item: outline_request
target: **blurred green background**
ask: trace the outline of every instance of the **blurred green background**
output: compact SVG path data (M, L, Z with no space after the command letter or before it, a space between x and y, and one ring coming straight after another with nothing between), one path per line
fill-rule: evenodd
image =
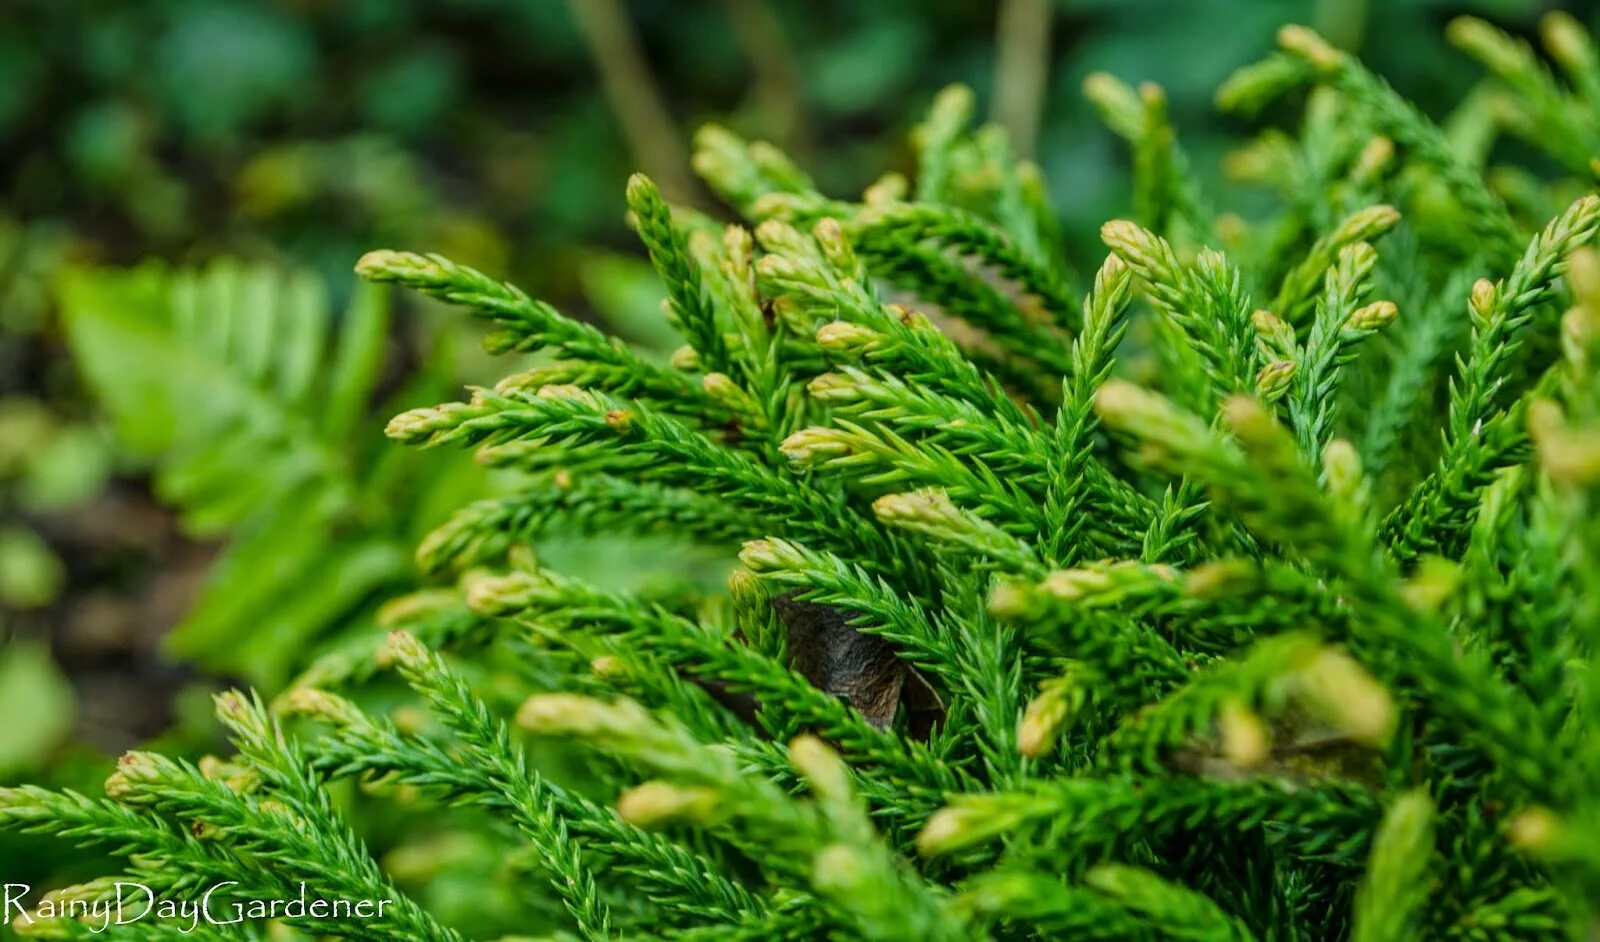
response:
M226 257L300 272L323 285L334 330L355 291L350 266L369 247L433 250L513 282L579 316L605 321L645 346L671 349L655 316L656 288L623 221L622 185L631 170L647 170L675 200L714 209L687 166L688 134L708 119L786 147L831 192L852 196L886 170L909 170L906 132L942 85L964 81L1042 167L1081 262L1099 222L1127 209L1126 158L1078 92L1084 76L1095 70L1166 86L1173 120L1207 184L1225 206L1238 198L1217 171L1223 154L1251 128L1216 114L1210 96L1231 70L1264 54L1280 24L1306 22L1365 60L1432 115L1443 115L1481 78L1481 70L1443 40L1444 23L1469 11L1525 36L1551 4L1518 0L1004 0L1000 3L881 0L8 0L0 11L0 720L0 785L25 779L96 788L106 756L158 735L203 749L207 690L238 679L270 686L290 669L216 631L177 649L162 640L191 614L229 537L252 527L248 505L205 525L192 501L151 475L162 460L161 428L133 429L99 400L123 394L89 373L124 375L142 354L112 340L102 307L69 324L60 287L90 266L125 266L151 257L186 266ZM383 410L409 396L451 397L460 383L504 373L473 353L469 327L397 298L344 459L358 470L381 445ZM379 533L386 552L411 541L430 519L409 479L384 470L382 500L352 503L342 535ZM382 590L407 579L389 567L329 606L326 618L368 617ZM449 508L487 484L427 469ZM100 360L87 363L78 331L98 331ZM366 491L368 471L349 470L351 489ZM1593 8L1560 4L1594 27ZM39 844L29 854L71 854L59 845ZM291 652L317 639L288 631ZM252 625L269 612L231 612ZM0 860L22 851L0 842Z

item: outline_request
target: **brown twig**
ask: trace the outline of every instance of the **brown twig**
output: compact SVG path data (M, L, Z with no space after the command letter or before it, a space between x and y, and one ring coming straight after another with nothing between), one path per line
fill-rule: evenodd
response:
M767 125L771 138L803 164L810 144L798 64L793 51L771 6L766 0L723 0L734 36L746 53L752 68L753 86L750 94Z
M672 117L653 80L634 31L619 0L570 0L569 6L591 52L605 96L636 161L671 201L689 204L700 204L700 192L688 170L688 155Z
M1035 150L1049 61L1051 18L1050 0L1002 0L998 20L993 118L1008 131L1018 157L1031 158Z

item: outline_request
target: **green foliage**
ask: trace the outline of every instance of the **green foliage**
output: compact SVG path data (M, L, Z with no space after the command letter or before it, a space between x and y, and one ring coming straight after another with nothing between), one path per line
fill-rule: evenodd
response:
M0 706L8 716L30 715L36 718L34 723L9 725L0 736L0 774L8 775L40 764L42 758L65 738L72 720L73 704L70 688L43 647L14 643L0 667Z
M1090 279L1064 265L1037 178L992 129L969 130L970 95L947 91L915 136L921 179L879 181L856 203L826 197L777 149L707 129L695 165L755 225L721 227L634 179L627 200L686 346L665 367L511 286L440 257L385 250L365 255L357 272L453 303L492 323L490 350L545 351L552 359L459 401L401 412L386 431L406 445L473 447L479 460L521 474L518 491L465 507L423 542L419 562L446 582L388 606L389 641L378 652L344 649L317 663L271 706L233 692L217 701L239 755L194 765L142 751L125 757L100 800L28 787L0 790L0 824L111 846L139 880L173 894L229 879L246 895L287 895L302 880L332 894L395 899L391 912L368 922L286 919L308 933L397 940L461 938L375 863L352 824L371 802L423 803L443 816L479 812L545 876L559 928L589 938L1585 939L1600 929L1600 685L1600 524L1600 257L1589 245L1600 222L1592 178L1552 180L1505 201L1481 157L1311 30L1286 27L1277 56L1229 81L1222 102L1251 107L1309 84L1304 127L1263 137L1237 163L1290 197L1267 219L1213 215L1166 120L1163 94L1096 77L1088 91L1134 151L1139 217L1100 228L1108 254ZM542 566L527 544L591 529L740 548L725 598L612 590ZM1513 42L1470 25L1451 31L1488 57L1524 115L1567 114L1600 80L1594 56L1559 16L1547 32L1573 92L1532 67ZM241 363L229 332L200 334L202 360L282 413L306 356ZM528 745L565 744L594 757L579 782L544 775ZM250 449L282 425L253 424L226 465L285 471ZM421 702L396 705L359 684L391 667ZM212 384L187 391L223 403L209 439L239 420ZM29 931L75 938L88 929L56 920ZM104 898L101 881L63 890L67 899ZM327 389L364 388L334 368ZM204 501L199 520L233 519Z
M302 650L353 629L365 608L409 584L409 548L435 521L439 499L456 500L480 486L465 461L402 458L369 433L371 410L435 395L449 374L450 338L440 333L431 364L385 405L372 402L390 337L390 304L382 289L363 289L336 319L319 280L307 274L221 261L200 272L147 267L124 273L89 269L69 275L62 287L63 316L76 360L130 450L156 464L156 492L181 511L186 528L199 537L227 537L227 546L183 623L168 637L174 652L271 687L281 684L290 670L304 663Z

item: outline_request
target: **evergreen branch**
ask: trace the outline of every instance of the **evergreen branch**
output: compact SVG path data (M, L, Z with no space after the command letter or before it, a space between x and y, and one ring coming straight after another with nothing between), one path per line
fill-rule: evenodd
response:
M1299 854L1346 861L1366 847L1379 814L1373 799L1356 790L1330 787L1302 788L1268 780L1224 783L1200 779L1150 779L1119 777L1106 779L1074 778L1039 784L1027 791L961 795L932 818L917 839L919 850L928 855L946 854L1005 836L1026 842L1027 852L1061 851L1075 856L1118 845L1133 831L1148 839L1186 831L1201 819L1241 831L1270 825Z
M1371 866L1356 899L1356 912L1352 937L1359 942L1381 942L1411 938L1415 922L1426 903L1426 874L1433 849L1433 810L1426 794L1413 792L1401 796L1386 813L1373 841Z
M1600 197L1591 194L1578 200L1534 237L1507 278L1494 285L1483 279L1474 285L1469 306L1473 324L1472 339L1464 361L1459 363L1460 375L1452 384L1449 420L1446 433L1446 452L1461 447L1497 409L1497 394L1505 385L1510 365L1521 344L1520 334L1533 318L1537 307L1555 291L1554 279L1562 271L1562 261L1571 250L1588 242L1600 225Z
M608 866L640 883L651 902L697 920L729 920L764 907L741 886L706 865L706 859L662 836L622 822L612 811L529 773L518 749L505 740L505 725L493 720L485 727L483 707L468 690L440 691L434 695L447 697L447 716L470 730L471 737L499 756L486 761L463 762L460 756L422 738L403 735L390 723L361 714L354 706L320 690L301 688L287 697L283 710L331 724L333 732L320 741L314 768L331 779L355 776L438 791L448 800L465 800L481 807L512 816L514 825L539 848L542 860L560 859L565 867L587 876L576 841L607 860ZM524 764L519 780L508 783L504 777ZM584 897L576 897L583 906L593 905ZM561 891L573 897L576 886Z
M1527 43L1512 37L1476 17L1462 16L1449 23L1446 34L1452 43L1478 60L1514 90L1523 105L1511 127L1533 143L1555 156L1576 173L1588 173L1590 158L1600 151L1600 136L1595 133L1591 114L1575 107L1548 69L1537 58ZM1568 38L1558 26L1556 49L1562 49L1561 40ZM1576 59L1582 60L1582 53L1577 51ZM1579 75L1589 73L1580 67Z
M718 321L717 313L703 284L697 261L690 254L686 238L673 221L671 210L652 181L640 174L635 174L628 182L627 202L635 220L639 234L666 289L671 320L689 339L701 362L708 371L726 371L730 357Z
M1358 211L1345 218L1333 229L1314 243L1304 259L1285 275L1271 306L1272 311L1290 325L1300 325L1311 310L1319 287L1325 284L1326 276L1339 260L1346 248L1364 242L1370 242L1392 229L1400 220L1399 212L1389 205L1374 205Z
M504 397L480 393L472 403L417 410L394 418L387 430L390 437L431 446L458 441L498 444L523 439L552 439L574 445L603 441L620 457L647 456L657 462L635 466L638 476L676 487L717 487L724 500L762 515L777 532L813 538L823 546L843 546L874 559L894 559L898 554L885 534L860 517L843 511L843 501L832 493L720 447L704 435L671 418L657 414L642 405L626 406L604 394L569 388L546 388L534 395L515 394Z
M478 766L504 796L513 823L530 838L553 874L553 882L582 935L601 939L611 934L611 917L608 907L600 900L593 873L585 861L577 843L570 838L565 820L556 816L556 800L529 771L521 750L512 744L507 726L494 720L485 705L472 693L467 684L436 655L403 631L392 635L381 656L396 665L409 684L433 706L457 735L465 751L464 760Z
M1448 422L1444 436L1445 448L1437 469L1415 487L1407 499L1386 518L1384 533L1399 560L1409 560L1418 552L1444 544L1438 534L1460 518L1492 474L1518 442L1525 397L1507 407L1500 404L1513 358L1522 342L1519 335L1532 320L1536 307L1554 292L1554 280L1567 253L1591 239L1600 222L1600 197L1589 195L1577 201L1532 240L1509 276L1498 284L1480 278L1473 288L1469 305L1474 327L1466 358L1457 360L1459 375L1452 380ZM1538 395L1551 378L1535 385L1533 395Z
M790 726L815 729L860 762L880 768L909 803L904 811L915 816L919 804L957 786L962 777L930 755L926 748L903 741L871 726L857 713L814 688L795 673L684 618L547 573L510 575L476 582L469 597L477 610L502 617L519 617L534 629L600 632L651 653L701 679L723 683L733 690L753 695L762 706Z
M485 345L494 352L552 349L560 356L612 369L615 377L626 377L627 386L614 391L647 397L677 409L702 414L708 404L703 393L684 375L649 364L616 338L609 337L593 327L565 317L548 304L530 298L519 289L438 256L384 250L367 253L356 265L357 274L376 283L395 283L461 307L500 326L501 331L485 338Z
M1070 299L1068 285L1057 273L1021 252L1001 233L980 219L950 207L924 204L897 204L881 207L868 207L856 215L845 228L850 239L871 246L874 254L888 255L899 246L930 242L948 250L976 258L1038 299L1054 323L1066 330L1075 332L1079 327L1076 316L1077 305Z
M490 498L465 506L423 540L416 553L421 569L431 573L449 566L460 568L501 556L511 545L558 530L598 533L611 531L686 536L712 543L728 544L760 529L754 519L694 491L626 480L606 474L576 476L559 474L511 496Z
M359 923L314 918L309 914L290 921L349 938L379 938L460 942L462 936L440 925L414 902L399 894L352 837L319 809L320 802L308 803L295 796L302 773L290 770L287 754L275 751L270 732L260 728L261 708L236 694L220 702L219 712L231 714L262 760L255 768L267 767L275 783L288 786L288 791L274 793L288 798L311 815L234 791L226 784L208 779L192 766L148 753L128 753L119 763L117 772L107 782L107 794L123 804L149 808L219 834L240 856L212 855L206 860L174 861L196 866L201 872L236 881L246 890L266 890L266 898L291 898L303 879L343 898L390 901L395 911L383 907L373 920Z
M1134 218L1104 225L1108 255L1080 307L1042 175L995 125L972 129L973 93L946 89L914 133L917 181L886 173L856 201L831 198L776 148L709 127L696 138L695 167L754 229L671 208L646 178L630 180L626 202L686 345L664 367L513 288L437 257L376 251L357 266L370 280L408 285L492 322L488 348L552 354L461 401L401 413L387 431L403 443L472 445L498 488L436 525L458 476L412 472L408 457L345 446L384 367L385 291L363 291L327 357L329 316L310 281L219 263L204 274L68 278L72 337L126 432L162 460L161 485L200 532L241 531L201 615L238 667L283 675L314 636L332 639L273 706L230 692L218 708L238 756L191 763L140 751L124 757L101 802L29 786L0 789L0 826L111 851L113 872L52 890L37 907L113 900L125 880L178 900L221 882L261 900L318 891L387 902L374 920L254 920L201 935L250 941L281 933L455 942L457 911L426 908L482 862L425 861L416 802L465 847L514 849L510 867L549 878L550 891L497 893L472 928L630 939L1012 939L1580 938L1600 927L1600 525L1600 253L1600 196L1578 198L1514 256L1519 222L1593 187L1600 54L1582 26L1558 13L1540 24L1554 73L1524 44L1474 19L1457 20L1450 35L1495 74L1438 128L1348 55L1299 26L1281 31L1283 51L1234 75L1218 102L1248 112L1313 81L1298 129L1268 130L1226 160L1228 175L1277 190L1278 211L1216 215L1204 200L1157 87L1091 75L1084 91L1132 152ZM681 579L618 592L537 567L532 544L554 535L665 535L741 551L724 594ZM1487 165L1500 128L1528 137L1575 175ZM417 554L425 571L465 570L455 587L402 588L403 537L433 528ZM373 715L356 706L393 703L380 668L395 667L428 708ZM71 917L20 927L43 938L100 935ZM521 731L567 741L526 749L496 709L514 700ZM177 938L185 930L153 923L122 938ZM403 814L369 813L370 795L395 798ZM888 290L914 294L928 315L886 301ZM1400 336L1364 344L1405 309ZM1133 282L1154 316L1130 313Z
M1438 175L1465 211L1492 256L1506 257L1515 251L1519 235L1503 203L1488 191L1478 173L1458 156L1442 132L1413 106L1404 100L1381 78L1368 71L1353 58L1335 49L1313 31L1301 26L1286 26L1278 33L1279 44L1292 55L1304 61L1348 97L1348 107L1361 110L1376 127L1400 144Z
M1332 426L1339 366L1353 357L1351 346L1393 321L1398 311L1393 303L1383 301L1357 308L1370 286L1366 282L1377 257L1369 245L1363 241L1341 251L1337 265L1328 271L1323 298L1319 301L1309 336L1299 354L1288 394L1288 416L1298 444L1310 463L1320 463Z
M1238 274L1219 253L1209 250L1202 252L1194 269L1181 268L1170 245L1159 237L1127 221L1115 220L1101 227L1101 240L1131 268L1159 308L1193 344L1203 360L1212 393L1217 396L1255 388L1255 333L1247 298L1243 296Z

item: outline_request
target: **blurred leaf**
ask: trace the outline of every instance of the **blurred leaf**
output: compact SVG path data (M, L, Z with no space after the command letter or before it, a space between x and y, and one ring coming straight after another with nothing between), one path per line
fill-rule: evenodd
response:
M169 109L190 131L203 138L224 138L316 87L314 43L303 25L276 12L271 5L222 2L197 2L176 7L178 18L158 41L155 62L167 92Z
M424 42L386 63L367 76L360 90L363 114L373 126L406 135L424 132L449 117L448 111L457 102L462 86L462 70L458 56L452 48L435 42Z
M645 261L636 257L597 252L586 255L579 264L578 275L586 297L607 325L619 335L646 349L668 354L684 343L683 339L667 322L660 309L665 293L652 267Z
M56 429L43 446L31 454L26 473L19 485L19 499L24 507L35 512L61 511L84 505L104 490L112 469L113 457L109 444L97 430L84 425L66 425Z
M372 601L403 584L409 575L413 507L432 502L419 482L449 480L449 476L394 472L467 462L464 456L381 449L381 417L371 416L373 390L384 364L390 329L388 293L363 285L336 327L321 282L307 274L223 261L197 273L148 267L127 271L78 271L63 279L61 301L72 350L128 446L157 462L157 494L178 509L191 533L231 538L184 622L168 638L173 651L217 670L236 672L263 686L272 686L305 657L309 647L358 624ZM457 494L481 487L481 476L451 483Z
M68 154L84 179L97 185L112 184L127 178L134 166L145 159L145 131L137 112L120 102L102 102L81 110L70 127L67 142Z
M0 479L22 473L39 450L46 447L53 431L54 418L42 401L29 397L15 396L0 399Z
M44 541L31 530L18 525L0 530L0 604L14 609L29 609L45 607L55 601L65 580L65 570L61 561Z
M70 684L59 672L46 647L41 644L14 642L0 650L0 715L17 720L0 725L0 776L38 766L67 735L73 724L74 700Z
M45 322L48 297L48 282L55 271L76 253L78 247L69 230L58 221L31 221L25 224L0 215L0 330L26 334L35 333Z
M804 71L810 82L809 97L824 110L839 113L853 113L867 110L886 101L900 98L925 56L929 39L928 31L914 19L879 22L817 50L811 55Z

